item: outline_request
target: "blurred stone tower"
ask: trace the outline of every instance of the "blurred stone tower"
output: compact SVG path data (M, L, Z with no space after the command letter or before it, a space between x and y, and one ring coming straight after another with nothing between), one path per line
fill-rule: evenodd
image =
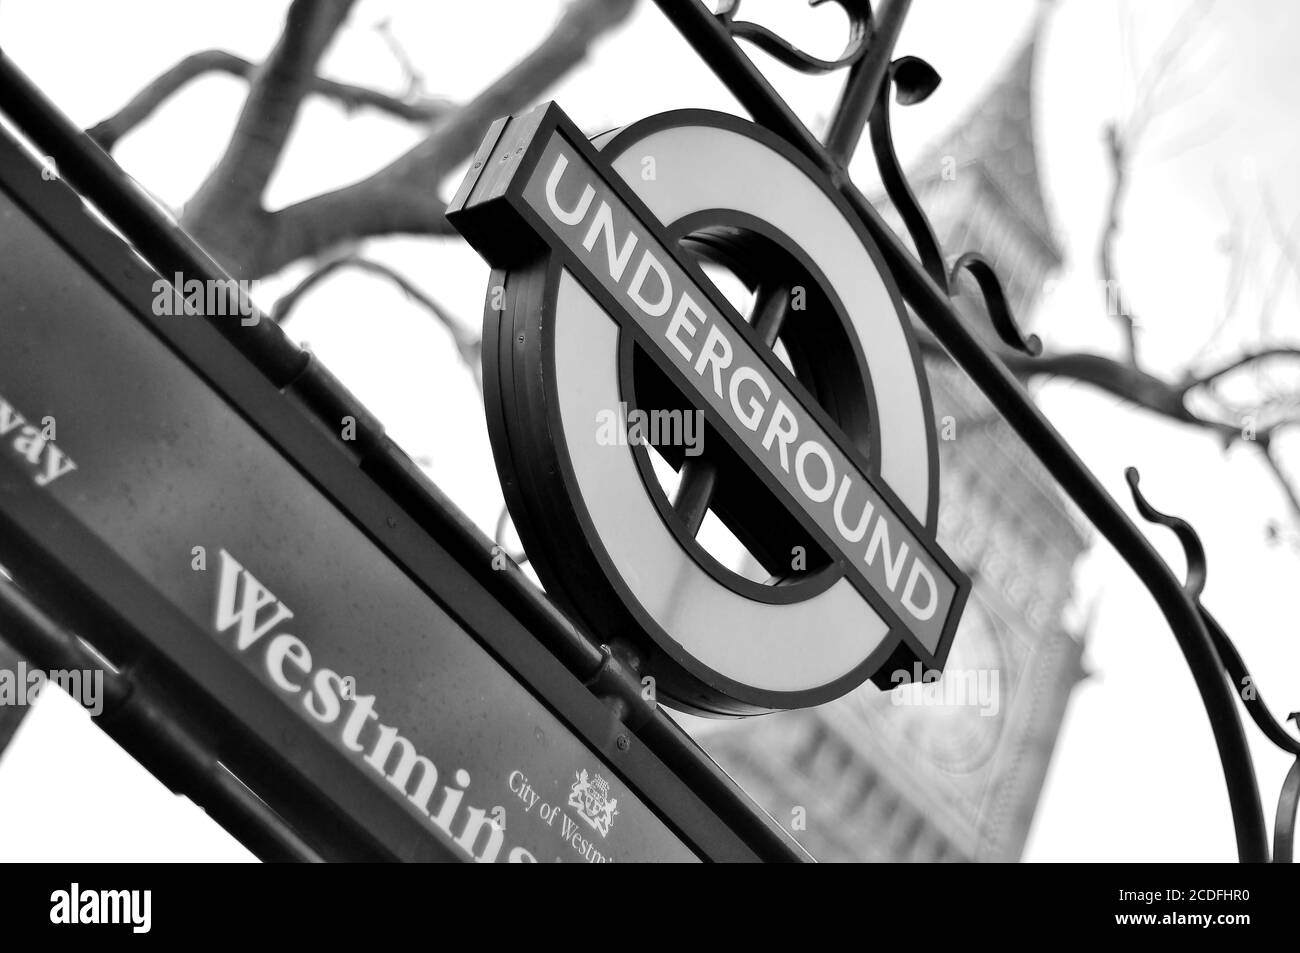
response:
M1020 858L1071 690L1082 676L1082 645L1063 625L1074 564L1088 543L1083 526L1043 469L962 373L943 358L927 360L940 439L941 481L940 542L975 583L943 680L931 691L957 703L941 704L921 690L906 688L885 694L868 684L835 703L812 710L777 714L704 729L699 738L713 757L819 860L1004 861ZM1046 4L1005 71L969 113L910 170L909 179L950 261L964 251L976 250L994 264L1021 325L1029 323L1044 282L1063 261L1041 191L1033 133L1034 65ZM988 324L977 295L964 293L956 299L959 308L977 328ZM901 223L885 201L883 210L902 235Z

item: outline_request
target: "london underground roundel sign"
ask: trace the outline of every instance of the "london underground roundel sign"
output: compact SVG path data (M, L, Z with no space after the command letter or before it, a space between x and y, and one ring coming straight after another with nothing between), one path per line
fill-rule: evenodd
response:
M636 645L662 697L678 707L706 714L734 715L820 704L871 678L884 688L943 666L970 584L936 543L937 456L927 384L906 313L876 250L818 171L776 136L730 115L692 110L657 115L589 142L553 102L493 125L447 215L494 268L485 315L484 383L492 440L509 507L526 549L549 593L606 640ZM705 514L712 513L747 552L747 572L730 569L697 540ZM748 316L719 289L728 283L747 306Z

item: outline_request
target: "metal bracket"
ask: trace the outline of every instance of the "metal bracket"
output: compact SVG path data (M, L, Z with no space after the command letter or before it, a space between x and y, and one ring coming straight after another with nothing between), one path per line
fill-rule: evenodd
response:
M611 644L602 644L600 648L603 658L601 664L585 684L614 712L622 724L636 732L646 724L659 712L652 688L647 695L647 686L642 682L640 672L642 663L640 657L625 644L616 641ZM618 746L625 750L630 742L626 735L619 735Z

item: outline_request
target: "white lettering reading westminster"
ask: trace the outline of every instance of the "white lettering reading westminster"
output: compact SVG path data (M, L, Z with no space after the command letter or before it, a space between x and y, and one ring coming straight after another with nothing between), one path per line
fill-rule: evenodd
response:
M318 667L307 644L287 631L273 631L295 615L225 550L220 550L220 578L215 620L216 631L223 634L233 629L235 650L242 653L261 645L265 674L284 694L292 696L313 721L333 728L336 743L379 775L414 808L427 824L449 837L458 849L477 862L494 863L505 849L503 828L485 809L461 804L472 781L468 772L460 768L444 779L436 765L394 727L382 723L375 707L376 695L344 692L343 676L326 667ZM508 862L537 862L534 854L520 845L505 851Z

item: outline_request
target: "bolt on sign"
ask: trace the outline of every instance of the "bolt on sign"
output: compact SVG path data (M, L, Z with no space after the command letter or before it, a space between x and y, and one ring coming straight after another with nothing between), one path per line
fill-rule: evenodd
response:
M484 377L493 447L512 516L548 593L606 637L627 637L647 656L661 693L676 706L705 714L732 715L815 705L837 697L869 678L888 688L899 673L943 668L970 584L936 542L938 471L928 385L907 314L875 248L818 171L779 138L735 116L697 110L665 113L589 141L554 103L492 125L447 216L494 268L485 312ZM705 430L699 460L668 438L597 440L597 423L629 405L653 416L702 413ZM766 572L767 582L730 570L696 541L704 509L711 508ZM705 270L728 269L756 296L748 321ZM679 472L671 500L655 469L651 449Z
M340 438L339 421L312 404L323 379L301 390L295 383L316 366L307 354L287 382L275 382L230 340L255 329L243 319L151 310L160 272L99 221L64 181L49 178L9 131L0 130L0 514L0 560L26 592L115 663L114 675L181 699L170 715L187 737L207 739L211 772L232 773L325 859L453 859L496 862L753 859L755 852L534 637L490 566L491 545L456 542L454 512L431 488L400 497L388 466L416 470L381 434L370 433L366 452ZM151 748L131 750L169 779ZM359 407L339 388L326 405Z

